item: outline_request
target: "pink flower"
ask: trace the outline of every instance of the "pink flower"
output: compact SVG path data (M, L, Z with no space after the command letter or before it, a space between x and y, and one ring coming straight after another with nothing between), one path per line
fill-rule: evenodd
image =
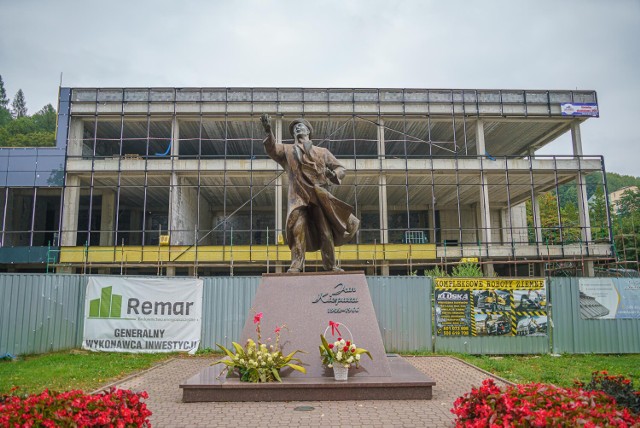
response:
M280 333L281 329L281 327L280 326L276 326L275 330L274 330L276 334Z
M261 319L263 315L263 313L261 312L256 314L255 314L253 322L256 324L260 323Z
M329 349L333 349L334 347L334 345L332 344L328 344Z

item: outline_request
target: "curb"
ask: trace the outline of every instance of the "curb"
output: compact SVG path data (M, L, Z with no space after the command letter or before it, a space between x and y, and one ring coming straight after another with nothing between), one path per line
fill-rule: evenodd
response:
M112 382L102 386L89 394L97 394L101 392L133 378L147 373L151 371L161 367L177 359L175 356L164 361L157 363L153 365L147 369L141 371L135 372L123 378L118 379Z
M465 361L459 358L451 356L448 356L448 358L451 358L460 362L479 371L504 383L511 386L515 386L516 384L501 377L485 370Z
M516 384L488 371L476 366L457 357L452 356L448 355L400 355L404 358L450 358L457 361L462 363L467 366L477 370L508 385L515 386Z

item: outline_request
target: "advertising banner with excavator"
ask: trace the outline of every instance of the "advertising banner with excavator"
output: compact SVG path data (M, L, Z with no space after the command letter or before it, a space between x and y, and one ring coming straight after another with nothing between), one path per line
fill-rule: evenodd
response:
M487 278L436 278L434 292L437 336L547 336L547 299L545 279L540 278L515 278L509 279Z

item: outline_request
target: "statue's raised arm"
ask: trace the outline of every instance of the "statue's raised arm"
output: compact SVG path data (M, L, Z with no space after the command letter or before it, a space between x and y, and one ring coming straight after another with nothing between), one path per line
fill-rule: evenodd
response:
M271 119L269 115L265 113L261 115L260 120L265 131L265 133L270 134L272 130L271 125Z

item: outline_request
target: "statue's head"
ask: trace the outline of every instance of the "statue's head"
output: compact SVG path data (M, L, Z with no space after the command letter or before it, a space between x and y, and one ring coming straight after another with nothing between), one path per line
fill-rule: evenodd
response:
M291 135L295 138L299 135L306 135L311 139L313 129L310 123L306 120L302 118L298 118L300 119L296 119L289 124L289 130Z

